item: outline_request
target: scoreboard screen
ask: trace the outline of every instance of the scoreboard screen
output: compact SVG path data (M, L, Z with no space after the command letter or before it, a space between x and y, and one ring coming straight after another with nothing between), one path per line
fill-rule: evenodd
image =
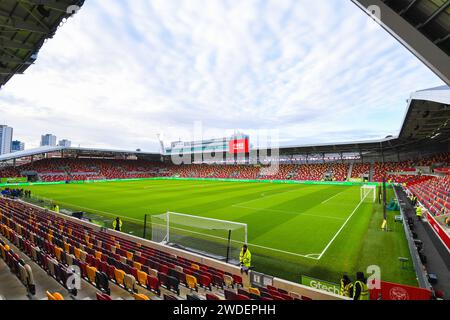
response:
M229 143L229 152L232 154L237 154L248 153L249 151L249 140L247 139L241 139L237 140L230 140Z

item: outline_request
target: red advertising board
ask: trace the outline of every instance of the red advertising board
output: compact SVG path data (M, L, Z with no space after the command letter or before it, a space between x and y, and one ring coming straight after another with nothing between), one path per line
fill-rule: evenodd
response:
M431 214L427 214L427 219L430 225L437 235L441 240L450 252L450 236L446 233L442 227L435 219Z
M430 290L421 288L403 285L382 281L381 282L381 289L374 289L370 290L370 296L371 300L431 300L432 294Z
M238 140L230 140L229 143L229 152L233 154L248 153L249 151L249 143L248 139L240 139Z

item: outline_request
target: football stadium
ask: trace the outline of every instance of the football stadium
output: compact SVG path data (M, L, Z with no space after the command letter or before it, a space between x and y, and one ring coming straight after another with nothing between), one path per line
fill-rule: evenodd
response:
M375 1L349 1L361 16L375 21L383 33L393 39L441 82L439 87L419 87L409 82L410 92L397 107L405 111L394 125L400 129L392 135L368 139L361 130L347 140L336 143L331 135L322 142L277 143L274 134L263 143L258 133L235 129L220 136L205 134L166 142L159 136L154 151L145 151L132 144L127 148L71 146L68 142L52 143L53 135L43 136L39 147L13 149L0 153L0 300L173 300L261 301L360 300L446 300L450 298L450 80L450 1L424 0ZM78 0L5 0L0 2L0 80L5 99L10 97L3 89L20 84L16 79L39 64L38 51L52 44L52 37L90 9L88 1ZM0 152L12 134L5 125L0 125ZM91 128L98 131L103 122L99 119ZM383 115L387 122L397 120L388 113ZM36 117L36 126L41 124L41 115ZM303 118L297 126L308 126ZM345 126L352 126L351 116Z

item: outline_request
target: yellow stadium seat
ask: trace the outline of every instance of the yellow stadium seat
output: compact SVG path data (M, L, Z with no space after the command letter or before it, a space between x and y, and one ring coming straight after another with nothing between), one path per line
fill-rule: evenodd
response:
M151 299L147 296L143 294L139 294L138 293L134 294L134 296L135 300L146 301L150 300Z
M133 263L133 267L137 269L137 270L141 270L142 264L138 262L134 261Z
M200 266L196 264L192 263L191 266L192 269L196 270L200 270Z
M64 251L69 254L70 252L70 247L71 245L65 242L64 243Z
M138 280L139 284L143 286L146 286L147 284L147 280L148 276L147 273L146 273L142 271L138 270L137 272Z
M81 252L81 250L79 248L75 247L74 248L74 254L76 258L76 259L81 260L80 258Z
M197 278L194 276L190 275L186 275L186 282L189 289L197 290Z
M60 262L61 262L61 257L63 250L62 248L55 246L54 251L56 259Z
M96 274L97 270L96 268L91 266L87 266L86 269L87 274L88 278L91 283L95 283L96 278Z
M56 299L53 294L52 294L48 291L46 291L46 293L48 300L56 300Z
M102 256L102 252L98 251L95 251L95 258L101 260Z
M126 251L126 258L129 260L133 260L133 253L128 251Z
M123 270L115 269L114 272L116 283L123 286L124 285L124 281L125 273Z
M250 287L249 290L250 293L260 296L260 292L259 289Z
M53 300L64 300L64 298L60 293L56 292L54 294L53 292L53 296L55 299Z

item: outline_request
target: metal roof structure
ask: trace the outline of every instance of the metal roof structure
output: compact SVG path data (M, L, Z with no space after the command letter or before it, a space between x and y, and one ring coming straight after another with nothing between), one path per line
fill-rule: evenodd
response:
M293 154L316 153L365 152L380 152L380 150L390 151L404 151L427 145L437 145L444 150L450 151L450 87L445 86L414 92L408 101L408 107L398 136L386 137L385 139L366 141L342 143L334 143L318 145L299 146L282 148L279 154L288 155Z
M375 20L409 50L434 72L448 85L450 85L450 0L351 0L367 13L376 17Z
M399 136L399 140L410 141L435 141L450 144L450 87L443 86L431 89L419 91L412 94Z
M80 147L68 147L56 146L54 147L42 147L26 150L0 155L0 162L5 161L34 156L55 153L59 152L67 155L82 157L103 157L126 156L135 156L155 158L159 158L161 155L158 153L152 153L148 152L136 151L113 149L82 148Z
M77 12L84 3L84 0L0 0L0 88L4 85L16 74L22 74L37 58L38 52L46 40L53 37L60 25L68 18Z
M450 152L450 87L444 86L415 92L411 94L405 116L399 134L395 136L390 136L383 139L322 144L280 147L280 155L290 155L330 153L345 153L378 154L385 152L404 152L433 145L438 146L440 150ZM63 147L57 147L42 147L8 154L0 155L0 162L22 158L59 152L65 156L82 157L104 157L131 156L154 160L161 159L161 153L110 149Z

